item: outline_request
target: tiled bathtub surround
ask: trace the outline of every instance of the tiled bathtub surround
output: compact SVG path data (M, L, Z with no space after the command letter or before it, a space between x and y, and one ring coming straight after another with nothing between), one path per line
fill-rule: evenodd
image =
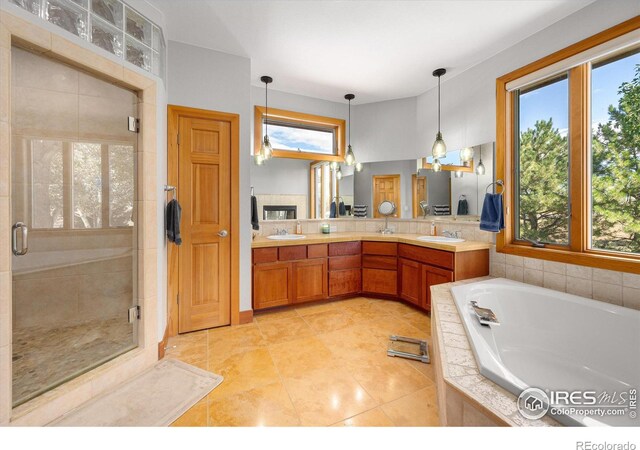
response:
M495 251L494 245L490 252L490 275L496 277L504 277L509 279L597 300L635 309L640 309L640 275L543 260L499 253Z

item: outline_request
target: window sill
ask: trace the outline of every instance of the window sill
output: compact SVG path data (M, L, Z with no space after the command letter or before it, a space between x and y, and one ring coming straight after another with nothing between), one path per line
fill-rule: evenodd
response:
M552 248L535 248L528 245L508 244L497 244L496 252L532 258L578 265L630 273L640 274L640 256L636 255L623 256L616 254L610 254L587 252L579 252L568 250Z

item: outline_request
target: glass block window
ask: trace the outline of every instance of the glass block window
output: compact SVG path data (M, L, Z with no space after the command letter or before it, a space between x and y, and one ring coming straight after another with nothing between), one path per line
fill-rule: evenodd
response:
M161 28L120 0L9 0L15 5L71 33L76 36L97 46L165 80L165 69L166 47Z

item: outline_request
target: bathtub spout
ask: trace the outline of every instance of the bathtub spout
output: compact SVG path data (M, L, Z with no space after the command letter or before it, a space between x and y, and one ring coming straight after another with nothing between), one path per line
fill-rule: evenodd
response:
M482 326L499 325L500 323L495 314L491 309L485 308L478 306L476 301L471 301L470 303L479 322Z

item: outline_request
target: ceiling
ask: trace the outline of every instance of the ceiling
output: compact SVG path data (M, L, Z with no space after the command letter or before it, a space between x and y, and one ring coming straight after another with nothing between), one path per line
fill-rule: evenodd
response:
M355 104L415 96L435 86L438 81L430 75L435 68L444 67L448 72L443 79L454 76L593 2L595 0L407 1L286 1L230 0L215 1L197 0L146 0L164 13L168 39L251 58L252 84L260 85L260 75L271 75L274 79L272 89L335 101L343 101L344 94L351 92L356 94Z

